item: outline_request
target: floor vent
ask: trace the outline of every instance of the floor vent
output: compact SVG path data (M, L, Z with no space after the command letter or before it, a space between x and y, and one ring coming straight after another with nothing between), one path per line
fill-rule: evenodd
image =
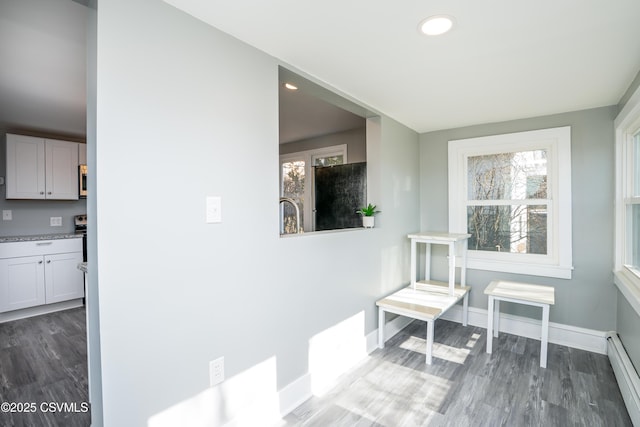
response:
M622 395L629 414L634 426L640 426L640 379L617 333L611 332L607 334L607 352L619 386Z

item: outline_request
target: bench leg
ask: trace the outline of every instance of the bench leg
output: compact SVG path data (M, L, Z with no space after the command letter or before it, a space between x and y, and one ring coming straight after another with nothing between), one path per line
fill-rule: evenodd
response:
M540 364L541 368L546 368L547 362L548 335L549 321L549 305L543 305L542 308L543 309L542 324L541 347Z
M487 313L488 311L487 328L487 338L486 353L491 354L492 352L493 331L494 309L494 299L491 295L488 298L488 308Z
M467 326L468 322L468 292L464 295L463 300L463 305L462 322L463 326Z
M432 365L432 351L434 336L434 322L432 319L431 321L427 321L427 331L426 354L426 364Z
M380 349L384 348L385 343L384 336L385 316L385 312L380 306L378 309L378 346Z
M494 312L494 328L493 332L495 338L498 338L499 334L500 311L500 300L498 299L494 301L495 305Z

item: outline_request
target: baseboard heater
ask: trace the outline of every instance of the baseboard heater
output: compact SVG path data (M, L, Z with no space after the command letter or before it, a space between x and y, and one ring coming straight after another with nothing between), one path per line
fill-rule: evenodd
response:
M617 333L610 331L607 335L607 353L622 395L627 409L634 426L640 427L640 378L631 361Z

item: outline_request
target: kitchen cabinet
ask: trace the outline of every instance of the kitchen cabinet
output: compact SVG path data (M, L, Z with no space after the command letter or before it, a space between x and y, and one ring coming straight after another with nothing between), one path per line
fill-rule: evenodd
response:
M81 237L72 239L47 240L20 242L0 243L0 313L41 305L51 304L84 297L84 280L83 273L76 267L83 261Z
M78 158L79 154L78 143L67 141L34 137L21 135L7 134L6 199L41 199L64 200L78 200Z

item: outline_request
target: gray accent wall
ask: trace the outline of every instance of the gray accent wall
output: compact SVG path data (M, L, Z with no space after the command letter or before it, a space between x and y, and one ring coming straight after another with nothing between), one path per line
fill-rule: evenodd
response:
M367 148L370 199L382 209L375 229L322 233L293 238L278 237L278 60L267 55L157 0L113 0L99 4L97 32L97 104L95 154L95 213L96 229L89 232L97 266L90 266L90 278L99 290L100 350L104 425L146 425L150 417L209 389L209 362L223 355L228 379L273 359L278 391L309 373L310 343L313 337L349 319L358 319L357 332L362 338L377 327L376 299L405 285L409 279L409 245L405 234L419 229L419 150L417 133L385 116L367 121L374 135ZM222 224L205 224L205 196L222 197ZM211 403L224 410L224 400ZM128 191L133 182L137 191Z
M624 347L636 370L640 367L640 328L637 326L640 325L640 316L621 293L618 292L617 305L617 326L616 330L620 337Z
M614 140L613 121L617 111L615 106L580 111L427 133L420 135L421 211L421 226L423 230L448 230L448 173L447 169L448 141L452 140L548 128L564 126L571 126L572 182L572 240L574 269L571 280L474 270L469 270L466 282L472 286L469 303L473 307L487 309L487 297L482 293L491 280L502 279L554 286L556 291L556 304L550 309L550 321L567 325L603 331L607 331L615 328L616 289L613 283L614 169ZM517 305L502 304L505 312L540 319L539 309ZM447 274L445 253L437 250L434 262L436 278L445 279Z

